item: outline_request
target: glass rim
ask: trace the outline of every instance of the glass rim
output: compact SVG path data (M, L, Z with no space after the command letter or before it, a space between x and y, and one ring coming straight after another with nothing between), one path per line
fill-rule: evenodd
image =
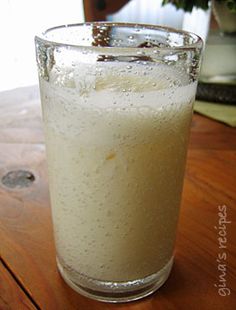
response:
M141 50L145 50L174 51L186 51L190 50L201 49L203 45L203 41L200 36L194 33L187 31L175 29L175 28L158 25L138 23L111 22L99 22L91 22L79 23L65 24L53 27L51 27L40 33L35 35L35 41L39 41L45 44L51 44L55 46L60 46L77 48L81 48L89 50L95 50L99 51L101 50L105 50L110 52L119 50L134 51ZM149 47L115 46L88 46L86 45L69 43L58 40L52 40L46 37L48 32L59 29L75 27L81 27L83 26L101 26L122 27L126 27L132 29L138 27L142 29L159 30L159 31L172 33L179 34L191 38L195 41L189 44L176 46L155 46Z

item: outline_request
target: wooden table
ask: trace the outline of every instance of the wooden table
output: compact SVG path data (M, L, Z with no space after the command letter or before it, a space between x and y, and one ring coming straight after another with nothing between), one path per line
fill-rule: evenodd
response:
M90 300L76 293L64 283L57 270L55 260L55 250L53 240L45 156L45 149L41 123L40 109L37 86L0 93L0 309L32 309L65 310L76 309L83 310L128 309L132 310L169 309L211 309L236 309L236 245L235 241L236 233L235 223L236 217L236 130L198 115L194 115L188 157L177 242L174 268L168 281L157 293L140 301L127 304L113 305ZM18 174L20 184L14 184L16 175L7 173L20 170L31 172L35 178ZM223 290L218 290L220 285L228 288Z

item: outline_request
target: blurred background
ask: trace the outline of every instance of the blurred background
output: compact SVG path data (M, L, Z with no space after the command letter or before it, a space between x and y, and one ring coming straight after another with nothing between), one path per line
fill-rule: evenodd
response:
M205 39L207 35L210 17L210 9L206 10L198 9L194 8L191 13L186 12L182 9L177 10L175 6L168 4L162 7L162 0L133 0L127 1L123 0L119 1L91 0L68 0L64 1L52 0L1 0L0 5L0 30L1 42L0 65L0 91L36 84L37 84L37 76L35 59L34 40L34 35L52 26L70 23L78 23L86 21L99 20L103 20L125 22L134 22L156 24L164 25L195 32Z
M1 41L0 64L0 91L14 88L36 84L38 83L36 68L34 41L34 35L50 27L62 24L69 23L84 22L83 0L62 0L64 1L53 0L0 0L0 33Z

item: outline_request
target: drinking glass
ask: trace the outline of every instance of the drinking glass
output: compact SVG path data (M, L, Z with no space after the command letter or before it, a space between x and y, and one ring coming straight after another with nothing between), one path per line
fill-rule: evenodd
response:
M202 41L197 35L160 26L102 22L98 23L74 24L51 28L35 38L36 51L46 143L52 213L58 268L65 281L77 292L94 299L111 302L123 302L138 299L150 294L159 288L168 278L173 262L173 255L183 182L190 125L199 69Z

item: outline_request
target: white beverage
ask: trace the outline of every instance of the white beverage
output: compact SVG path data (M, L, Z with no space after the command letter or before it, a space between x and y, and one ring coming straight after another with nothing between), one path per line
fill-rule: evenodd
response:
M166 66L160 65L157 75L138 66L131 68L128 63L126 72L119 75L116 71L116 65L102 64L107 69L102 72L98 67L92 80L87 81L85 86L80 78L82 73L72 71L71 78L65 78L65 73L53 74L50 83L41 79L41 94L45 126L49 172L51 201L57 251L59 260L70 271L103 281L126 281L144 278L161 270L172 259L182 188L189 128L192 111L192 103L196 89L196 83L184 86L185 79Z

